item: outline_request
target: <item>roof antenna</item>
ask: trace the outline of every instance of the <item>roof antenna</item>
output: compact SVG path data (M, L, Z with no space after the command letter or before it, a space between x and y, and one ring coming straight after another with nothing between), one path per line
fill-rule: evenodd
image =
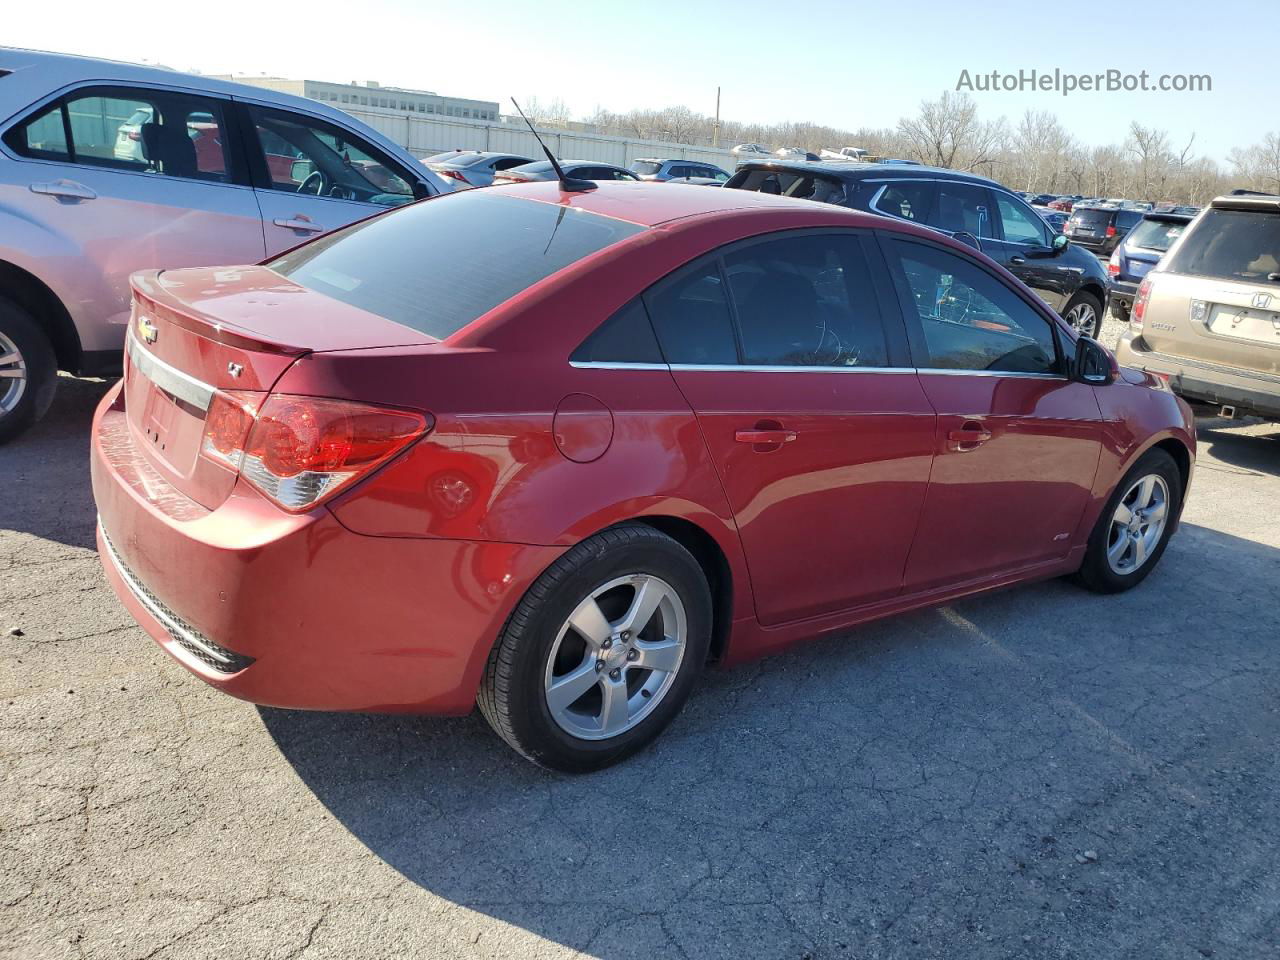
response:
M512 96L511 101L543 150L556 174L563 192L583 192L597 189L597 184L592 181L568 177L564 172L558 162L523 112L518 104Z

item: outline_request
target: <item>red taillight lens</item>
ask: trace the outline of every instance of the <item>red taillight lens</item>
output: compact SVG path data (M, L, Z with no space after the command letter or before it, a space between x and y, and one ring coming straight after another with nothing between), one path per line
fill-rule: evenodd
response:
M1145 311L1148 303L1152 284L1150 278L1143 280L1139 287L1131 310L1130 319L1131 328L1136 331L1142 328Z
M130 131L127 135L129 140L134 141L141 141L141 136L140 132L136 131Z
M202 452L210 459L234 470L239 470L246 440L264 394L241 391L215 391L206 416Z
M398 454L434 426L429 417L421 413L320 398L273 395L261 407L244 443L240 472L243 477L286 510L301 511L316 506Z
M1107 268L1108 275L1114 277L1118 276L1121 271L1120 254L1118 248L1112 255L1108 263Z
M1117 232L1114 225L1110 225L1106 228L1105 235L1109 238L1115 236Z
M438 172L445 176L461 182L469 184L465 177L458 171L450 169L443 169Z

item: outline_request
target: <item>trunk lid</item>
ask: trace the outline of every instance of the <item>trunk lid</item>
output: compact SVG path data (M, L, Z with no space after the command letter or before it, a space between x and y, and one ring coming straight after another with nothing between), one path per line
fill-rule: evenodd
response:
M1173 356L1275 375L1280 373L1280 292L1275 287L1157 271L1150 274L1150 298L1144 316L1142 335L1144 341L1155 351Z
M133 304L126 341L124 387L128 421L134 445L178 492L212 510L230 495L237 473L201 453L207 416L216 394L229 392L249 404L259 405L283 372L302 355L314 352L432 343L433 338L295 284L263 266L140 272L132 278Z

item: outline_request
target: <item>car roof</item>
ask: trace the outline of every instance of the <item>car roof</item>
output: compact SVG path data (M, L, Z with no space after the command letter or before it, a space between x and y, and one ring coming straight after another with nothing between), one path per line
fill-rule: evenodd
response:
M945 179L972 183L1008 190L1003 185L989 178L966 172L915 164L865 163L851 163L847 161L806 161L777 158L770 160L747 160L739 164L738 170L782 170L804 174L820 173L834 178L851 181L889 177L896 179Z
M810 218L816 213L829 214L832 223L847 226L882 227L907 222L853 210L846 207L744 190L711 190L701 186L672 183L657 184L645 181L605 181L591 191L563 192L555 179L489 187L484 189L510 193L522 198L555 204L633 223L645 227L654 227L677 220L757 211L787 215L788 211Z

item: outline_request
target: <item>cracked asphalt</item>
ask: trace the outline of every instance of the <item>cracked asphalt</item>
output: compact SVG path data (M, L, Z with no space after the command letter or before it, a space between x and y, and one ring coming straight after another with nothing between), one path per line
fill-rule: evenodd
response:
M66 379L50 418L0 453L0 954L7 958L547 958L1110 958L1276 957L1280 945L1280 774L1275 751L1280 734L1280 426L1203 420L1199 464L1182 530L1143 587L1119 597L1095 597L1061 581L1029 586L887 621L737 670L710 672L680 719L654 747L619 768L579 779L547 773L514 757L476 716L458 720L296 713L257 708L213 693L162 654L119 606L98 569L86 464L89 415L106 384Z

